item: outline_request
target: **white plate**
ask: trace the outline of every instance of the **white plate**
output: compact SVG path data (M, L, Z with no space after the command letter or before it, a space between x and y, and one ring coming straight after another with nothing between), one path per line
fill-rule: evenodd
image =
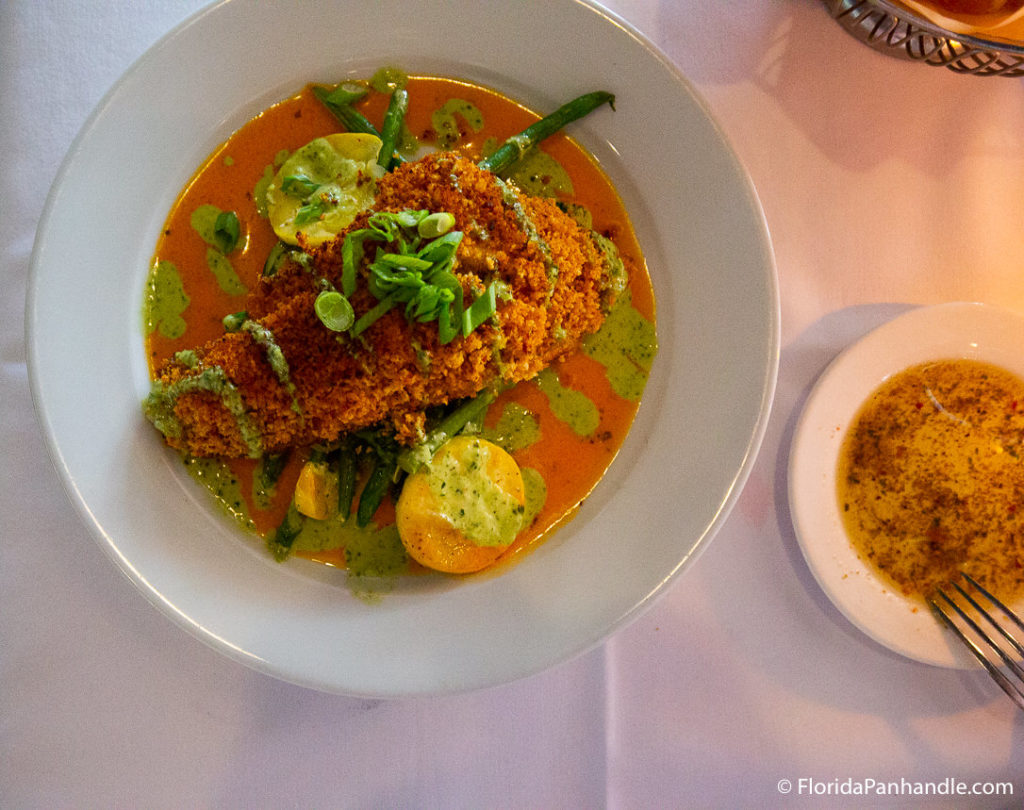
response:
M870 394L888 377L913 365L933 360L968 358L995 364L1024 377L1024 318L1015 313L979 303L952 303L912 310L877 328L838 356L821 376L809 397L796 428L789 466L789 497L796 534L810 568L826 594L851 622L884 646L904 656L933 665L954 668L974 668L980 665L922 604L893 591L855 552L843 528L837 494L836 474L840 449L852 420Z
M776 378L779 338L777 283L763 215L748 179L702 104L679 73L639 34L595 5L571 0L521 0L501 5L443 0L354 3L344 0L265 4L238 1L217 3L178 27L143 56L105 97L76 140L53 187L38 232L26 305L31 379L38 416L70 497L104 548L141 591L167 615L216 649L274 676L322 690L380 696L460 691L505 682L543 669L592 648L645 607L702 549L734 503L763 435ZM365 76L390 63L412 72L458 76L488 84L543 112L589 89L606 89L617 94L616 111L601 109L571 130L612 176L633 218L650 265L658 301L660 351L636 424L608 475L572 523L503 576L463 580L429 576L402 581L376 605L352 597L340 572L295 559L281 566L215 513L139 413L148 387L140 317L144 281L159 229L179 190L206 155L252 115L309 82Z

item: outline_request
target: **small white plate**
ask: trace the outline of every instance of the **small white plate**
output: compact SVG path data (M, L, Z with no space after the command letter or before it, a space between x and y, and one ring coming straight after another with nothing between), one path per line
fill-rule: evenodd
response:
M936 666L967 669L979 666L952 634L945 630L927 607L892 590L855 552L844 530L838 502L836 474L840 449L852 420L870 394L891 375L916 364L933 360L965 358L992 363L1024 377L1024 316L980 303L952 303L911 310L873 331L838 356L825 371L811 392L796 429L789 464L789 497L796 534L809 567L828 597L853 624L884 646L904 656Z
M406 0L259 3L216 2L162 39L113 87L79 135L57 178L38 229L26 312L32 388L41 426L71 499L103 548L137 587L167 616L219 651L270 675L326 691L377 697L463 691L527 676L588 650L641 613L695 558L727 516L752 466L767 421L778 363L779 313L774 263L763 215L748 178L703 104L677 70L645 39L595 4L578 0L519 0L501 6L469 0L421 0L411 14ZM147 271L167 211L197 165L240 124L305 84L364 76L389 63L413 73L456 76L491 86L542 112L584 92L600 88L617 94L615 111L605 108L572 126L571 134L595 155L622 195L650 265L657 301L660 350L635 424L611 469L568 526L501 576L464 579L427 576L403 578L378 604L367 604L350 594L344 572L296 559L279 565L259 545L216 513L142 415L140 405L149 387L140 313Z

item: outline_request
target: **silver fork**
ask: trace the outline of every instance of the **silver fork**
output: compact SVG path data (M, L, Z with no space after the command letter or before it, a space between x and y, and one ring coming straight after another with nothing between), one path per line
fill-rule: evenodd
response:
M961 577L968 585L967 590L957 581L951 582L947 589L939 588L929 601L938 616L958 637L981 663L996 682L1018 707L1024 710L1024 669L1021 664L1024 654L1024 621L965 572ZM982 607L981 598L989 603L989 608ZM1015 636L1011 631L1015 627L1020 636Z

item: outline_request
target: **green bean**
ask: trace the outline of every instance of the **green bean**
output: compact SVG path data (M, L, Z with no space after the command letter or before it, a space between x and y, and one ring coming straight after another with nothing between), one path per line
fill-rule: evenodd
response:
M303 524L303 517L292 503L282 522L268 540L267 545L276 560L281 561L285 560L291 552L292 544L302 530Z
M388 297L380 301L373 307L358 318L350 330L353 337L357 337L366 329L389 311L396 306L398 300Z
M428 463L443 443L460 432L470 423L482 419L488 407L496 399L498 391L492 389L486 389L473 398L462 403L443 418L436 427L432 429L424 440L415 446L404 450L398 454L398 467L409 473L415 473L424 464Z
M368 119L347 103L341 103L331 98L332 92L330 88L322 86L313 86L313 93L328 109L350 132L370 134L380 138L380 133Z
M342 520L347 520L351 514L351 509L354 497L357 469L356 458L351 441L346 441L339 450L338 461L338 511Z
M334 103L338 103L350 105L367 95L369 91L368 87L361 83L357 82L342 82L329 91L329 100Z
M482 168L497 174L503 171L523 156L527 150L568 124L583 117L607 102L614 109L614 95L603 91L597 91L577 97L509 139L497 151L477 164Z
M408 94L406 90L399 88L392 93L383 121L381 131L382 145L378 159L378 163L386 170L391 170L398 163L402 161L401 157L395 154L396 145L400 134L408 104Z
M268 278L276 275L280 265L282 264L287 255L287 247L284 242L278 241L270 251L264 264L262 276Z
M379 455L375 459L373 468L360 496L357 512L357 525L361 528L367 526L371 521L386 493L396 471L396 463Z
M279 453L273 453L264 456L260 465L259 482L260 488L265 492L271 490L276 484L289 458L290 451L286 451Z

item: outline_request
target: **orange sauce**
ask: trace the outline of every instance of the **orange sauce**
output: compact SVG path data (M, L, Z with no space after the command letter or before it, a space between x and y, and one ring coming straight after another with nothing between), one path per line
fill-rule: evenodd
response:
M191 301L183 316L188 326L183 336L172 340L154 331L146 340L151 370L172 354L218 337L223 333L223 316L244 309L245 297L223 293L206 264L207 246L189 223L194 210L205 203L236 212L241 224L239 247L230 257L238 277L251 289L261 274L265 259L277 240L267 220L258 213L253 188L282 152L294 151L316 137L344 130L308 89L271 107L236 131L198 170L173 207L157 244L154 261L173 262ZM562 386L584 393L600 410L600 426L589 436L581 437L552 413L545 394L536 386L525 382L504 393L491 407L485 424L493 427L507 403L518 403L536 415L541 440L513 454L519 465L539 471L547 489L545 505L529 528L523 531L506 556L524 552L572 514L602 476L628 432L639 403L618 396L609 384L603 365L579 351L555 366ZM542 149L563 167L573 183L573 195L562 200L587 207L595 230L613 239L630 272L629 293L637 313L653 323L655 306L653 291L637 239L617 193L594 159L571 138L560 133L544 141ZM479 132L461 125L462 136L452 149L478 160L488 138L501 142L535 122L539 116L496 92L479 86L436 77L409 77L407 127L414 136L429 143L433 138L431 114L452 97L470 102L481 112L485 127ZM257 504L253 483L256 462L244 458L226 462L238 481L255 530L266 537L279 524L288 506L304 453L295 453L280 478L272 504ZM369 120L379 123L388 99L384 94L372 93L359 107ZM331 565L345 566L343 548L303 555ZM394 522L393 504L386 498L374 520L379 526Z

